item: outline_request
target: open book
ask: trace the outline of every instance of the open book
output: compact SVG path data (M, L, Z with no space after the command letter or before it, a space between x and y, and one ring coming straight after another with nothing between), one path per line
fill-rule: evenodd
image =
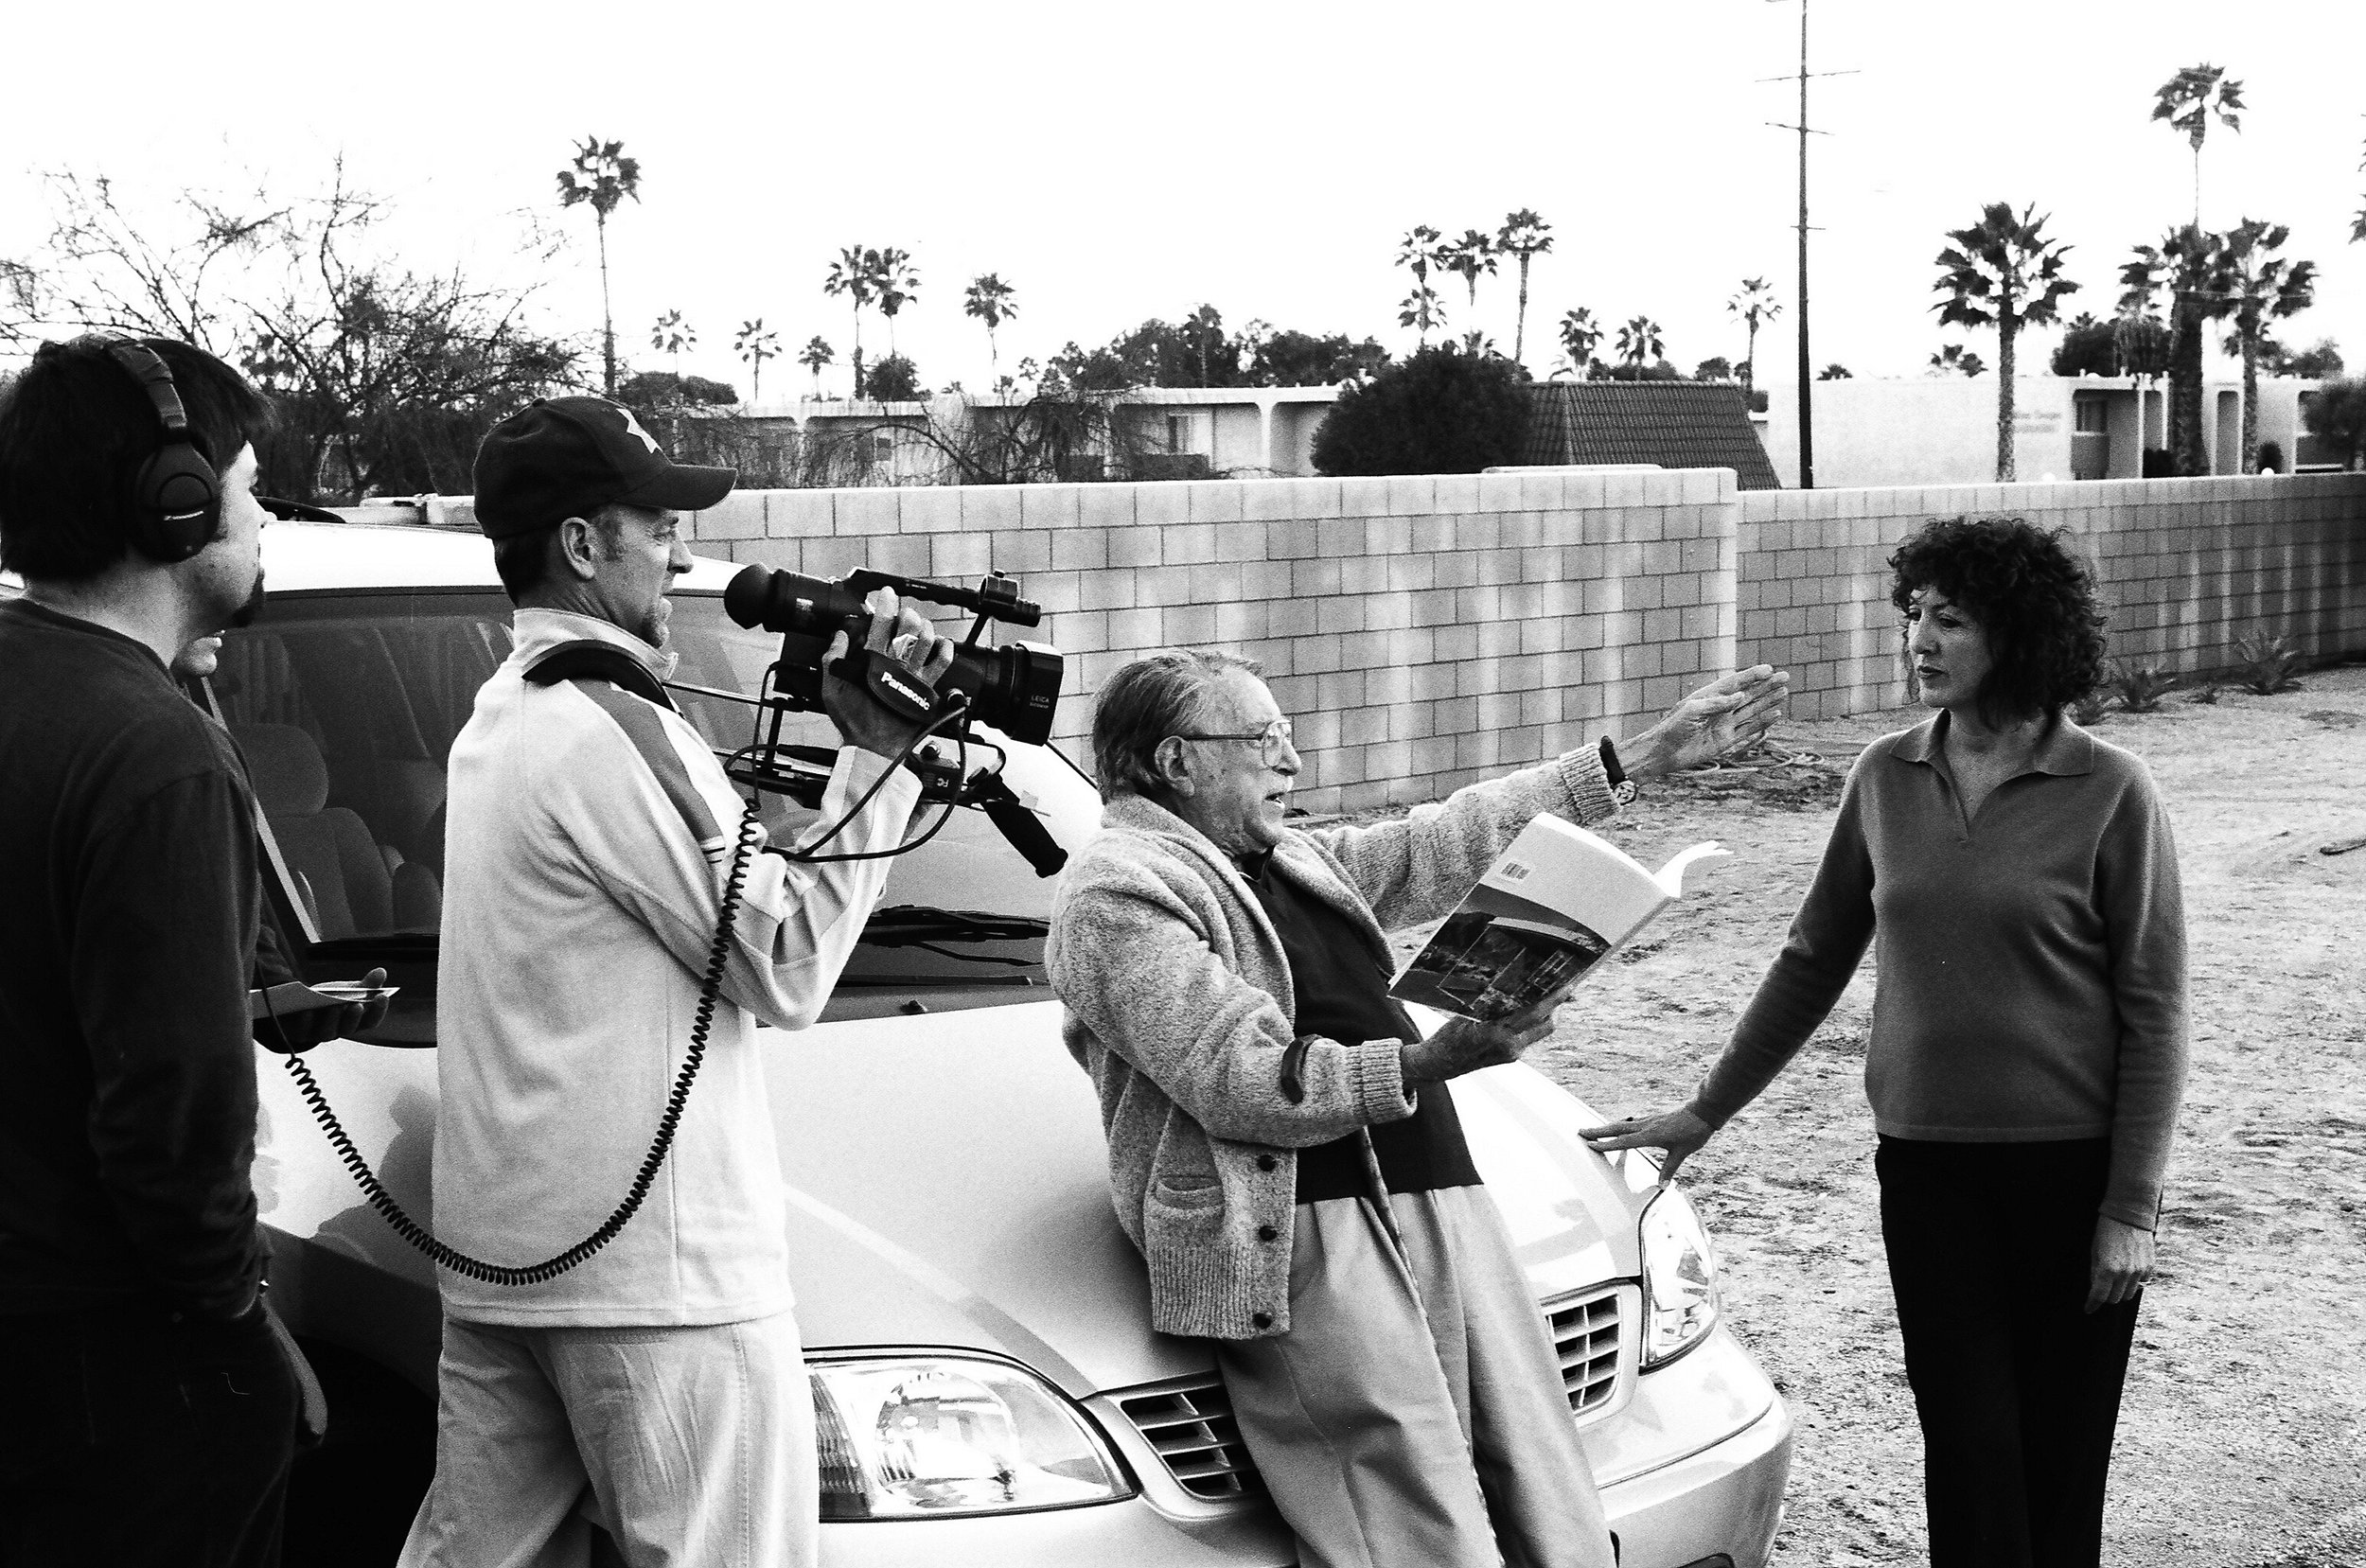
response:
M1609 841L1547 813L1530 821L1392 984L1389 995L1401 1000L1490 1021L1568 993L1599 960L1627 943L1681 892L1684 870L1699 858L1727 854L1713 842L1693 845L1653 873Z

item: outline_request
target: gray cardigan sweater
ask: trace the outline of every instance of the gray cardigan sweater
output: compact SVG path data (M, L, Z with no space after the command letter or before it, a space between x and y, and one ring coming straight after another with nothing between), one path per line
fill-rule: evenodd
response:
M1415 1105L1400 1073L1400 1042L1308 1041L1296 1069L1298 1098L1283 1092L1283 1060L1296 1041L1292 978L1279 936L1228 854L1180 819L1144 797L1124 795L1107 804L1104 828L1068 865L1055 902L1046 961L1066 1008L1065 1039L1097 1087L1109 1148L1112 1196L1120 1223L1148 1262L1154 1328L1177 1334L1245 1340L1288 1330L1296 1151L1412 1114ZM1597 752L1589 748L1455 794L1386 823L1284 833L1271 868L1348 913L1385 965L1392 966L1384 932L1446 914L1529 819L1547 810L1582 823L1603 819L1616 810Z

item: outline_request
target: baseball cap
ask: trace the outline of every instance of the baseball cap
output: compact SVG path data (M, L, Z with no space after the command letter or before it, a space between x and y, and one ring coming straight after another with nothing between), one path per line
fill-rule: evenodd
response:
M737 477L733 468L674 464L628 408L600 396L573 396L538 401L495 425L482 443L474 467L474 512L481 530L494 540L532 532L617 502L689 512L713 506L731 491Z

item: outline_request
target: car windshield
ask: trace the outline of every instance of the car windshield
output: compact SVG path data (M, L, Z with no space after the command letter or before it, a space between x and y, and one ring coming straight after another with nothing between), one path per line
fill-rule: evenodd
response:
M499 591L359 591L274 597L255 625L228 633L210 686L213 703L246 754L275 854L272 870L291 924L311 941L314 978L367 962L397 962L406 988L430 985L443 877L445 761L481 687L510 651L510 604ZM928 843L894 862L873 920L824 1018L936 1011L1042 998L1041 935L1053 884L1037 876L981 812L957 809ZM719 594L676 591L670 631L679 685L753 695L780 645L776 636L740 629L723 614ZM758 712L750 704L677 689L683 714L718 753L748 746ZM819 814L779 795L766 794L761 817L776 844L802 837ZM837 736L821 714L793 714L783 729L785 741L834 748ZM1011 774L1042 763L1034 749L1012 748ZM923 805L914 823L926 829L943 807ZM994 754L973 748L973 768Z

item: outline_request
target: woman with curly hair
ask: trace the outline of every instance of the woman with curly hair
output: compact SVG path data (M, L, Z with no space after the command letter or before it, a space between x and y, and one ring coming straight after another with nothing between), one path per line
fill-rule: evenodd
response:
M2060 539L2020 520L1934 520L1890 558L1912 688L1931 718L1869 745L1850 773L1828 846L1786 942L1724 1049L1686 1107L1587 1132L1595 1149L1664 1148L1666 1177L1757 1096L1820 1026L1872 943L1879 969L1864 1077L1877 1125L1882 1226L1910 1382L1924 1436L1926 1509L1933 1567L2097 1564L2106 1475L2140 1295L2155 1265L2153 1228L2187 1061L2184 927L2176 850L2152 778L2138 758L2082 731L2062 711L2099 679L2104 643L2091 578Z

